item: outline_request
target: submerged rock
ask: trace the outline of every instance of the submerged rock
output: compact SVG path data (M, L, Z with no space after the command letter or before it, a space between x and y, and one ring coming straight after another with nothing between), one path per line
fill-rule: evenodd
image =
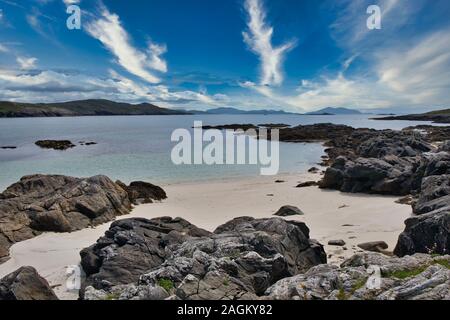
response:
M58 300L58 299L46 280L40 276L34 268L30 267L22 267L0 280L0 300Z
M71 141L67 140L40 140L35 142L36 145L42 148L47 149L62 150L66 150L75 147L75 146Z
M254 299L263 294L266 289L280 279L303 272L316 265L326 262L326 256L322 246L314 240L309 239L309 230L303 222L289 222L279 218L265 219L254 219L247 216L233 220L219 227L212 233L199 229L182 219L159 218L150 220L140 219L132 219L116 222L95 245L82 251L82 265L88 276L84 284L81 296L88 300L114 293L118 299L148 299L158 297L163 298L171 295L179 299ZM167 295L161 294L160 287L166 291Z

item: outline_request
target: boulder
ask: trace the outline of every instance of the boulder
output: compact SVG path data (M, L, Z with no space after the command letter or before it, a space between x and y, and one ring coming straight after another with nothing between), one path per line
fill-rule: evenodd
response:
M181 218L175 219L165 217L150 220L144 219L126 219L114 222L104 236L98 240L96 244L81 251L81 264L87 277L83 287L92 286L99 290L112 286L137 282L140 276L149 270L162 264L167 254L166 249L169 245L179 244L191 237L209 236L209 232L198 228Z
M132 182L128 187L120 181L115 182L122 187L128 193L129 199L132 203L136 205L146 203L151 203L154 201L159 201L163 200L167 198L166 192L160 187L146 182L138 181Z
M366 251L376 252L383 253L384 250L388 249L388 245L386 242L382 241L372 241L374 242L370 242L362 243L358 244L358 247Z
M433 211L429 213L407 219L405 222L405 230L400 234L394 253L399 256L411 255L415 253L442 254L450 254L450 210L446 208Z
M0 280L0 300L58 300L58 299L46 280L39 275L33 267L21 267L21 268L6 276Z
M344 192L357 193L372 193L403 196L409 194L420 186L420 178L416 173L420 163L420 157L406 158L402 158L395 156L387 156L381 159L373 158L358 158L352 161L342 157L338 158L332 166L326 170L324 178L320 184L320 188L336 189Z
M333 246L345 246L346 242L344 240L340 239L341 240L330 240L328 243L328 245Z
M288 205L280 208L274 215L277 216L284 217L296 215L304 215L303 211L302 211L298 208L294 206L290 206Z
M70 232L97 225L113 220L116 216L128 214L131 208L127 193L120 187L105 176L97 176L83 179L57 175L34 175L23 177L20 181L7 188L0 196L0 259L7 256L9 247L14 243L32 238L42 232L48 231L59 232Z
M81 294L85 299L99 297L113 293L120 299L145 299L149 291L154 292L154 288L161 287L169 294L179 299L195 300L202 299L254 299L263 294L268 287L280 279L305 271L313 266L326 262L326 256L322 246L314 240L309 239L309 230L304 223L286 221L280 218L260 219L242 217L233 220L217 228L212 234L193 226L181 219L160 218L151 220L139 219L128 219L126 228L118 228L121 222L114 223L110 230L92 247L82 251L83 266L88 276L83 286L89 295ZM183 225L182 229L169 227L172 225ZM122 229L126 229L127 236L122 236ZM88 263L84 262L89 254ZM99 257L95 260L92 255Z

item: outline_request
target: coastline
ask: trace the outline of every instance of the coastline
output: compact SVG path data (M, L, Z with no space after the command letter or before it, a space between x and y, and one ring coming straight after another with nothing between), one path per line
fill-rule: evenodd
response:
M355 246L359 243L382 240L389 244L389 250L393 250L398 238L404 227L404 222L411 214L411 206L394 203L399 197L358 194L345 194L338 191L322 190L317 187L296 188L297 183L321 179L320 174L283 174L276 176L262 176L251 178L228 178L217 180L162 185L169 198L163 202L136 206L130 214L117 218L122 219L141 217L149 219L162 216L181 217L202 228L212 231L221 224L236 217L247 216L258 218L269 218L282 206L291 205L299 207L306 215L294 216L287 218L305 222L311 231L311 237L324 244L330 263L338 264L360 250ZM77 299L77 292L68 292L65 287L65 271L67 266L79 264L80 259L79 254L80 250L93 244L110 227L110 222L97 227L66 234L54 233L45 233L35 238L14 244L10 250L10 259L0 266L0 278L24 265L32 265L47 280L61 299ZM346 242L345 247L327 246L328 241L341 239ZM284 180L284 183L275 183L276 180Z

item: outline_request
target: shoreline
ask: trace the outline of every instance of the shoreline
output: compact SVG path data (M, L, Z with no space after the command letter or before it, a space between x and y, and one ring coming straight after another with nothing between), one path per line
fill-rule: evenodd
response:
M182 217L198 227L212 231L220 225L236 217L249 216L256 218L270 218L281 206L290 205L299 207L306 215L286 218L305 222L311 231L311 238L317 240L324 245L330 263L338 264L360 250L356 245L363 242L382 240L389 244L389 250L393 250L399 234L403 231L405 221L412 213L411 206L394 203L399 197L359 194L347 194L331 190L322 190L317 187L296 188L297 183L321 179L320 174L301 173L295 174L291 173L274 176L261 176L250 178L228 178L205 181L175 183L162 185L169 198L161 202L136 206L130 214L116 218L123 219L142 217L150 219L163 216ZM95 243L109 227L111 222L99 226L71 233L45 233L32 239L14 244L10 249L10 259L0 266L0 278L24 265L32 265L53 287L60 299L77 299L77 292L68 292L65 288L66 277L65 272L67 266L79 264L80 260L79 253L82 249ZM344 239L346 251L343 247L328 246L327 241ZM284 180L284 183L275 183L276 180Z

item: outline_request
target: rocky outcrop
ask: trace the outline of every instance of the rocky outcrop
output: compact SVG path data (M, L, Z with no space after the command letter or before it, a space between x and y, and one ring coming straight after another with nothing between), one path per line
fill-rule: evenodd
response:
M58 299L46 280L40 276L34 268L30 267L22 267L0 280L0 300L56 300Z
M293 299L298 300L446 300L450 299L450 256L444 256L434 257L429 255L419 254L402 258L389 257L376 253L364 253L353 256L339 267L331 265L321 265L313 267L305 273L283 279L279 281L265 291L266 299L289 300Z
M76 147L75 146L71 141L67 140L40 140L35 142L36 145L42 148L46 149L63 150L61 151L66 150L72 148Z
M397 156L386 156L381 159L375 158L358 158L353 161L342 157L337 158L331 167L327 169L324 177L320 184L320 188L336 189L344 192L359 193L372 193L401 196L410 194L412 190L416 190L420 187L421 175L417 173L421 163L421 157L413 157L401 158Z
M132 219L115 222L109 231L93 246L82 251L82 265L88 276L81 294L86 299L104 299L110 297L117 299L161 299L165 298L186 299L254 299L263 294L268 287L280 279L304 272L316 265L326 262L326 256L322 246L314 240L309 239L309 230L303 222L289 222L279 218L265 219L254 219L247 216L233 220L217 228L213 234L197 228L182 219L161 218L152 220Z
M29 239L44 231L63 232L70 232L97 225L113 220L117 216L129 213L131 206L127 193L119 186L104 176L96 176L89 178L77 178L55 175L35 175L24 177L18 182L7 188L0 196L0 259L7 257L9 247L16 242Z
M191 237L199 237L211 235L207 231L200 229L181 218L175 219L164 217L150 220L144 219L127 219L114 222L104 236L98 240L96 244L81 251L81 264L87 276L85 286L93 286L98 289L108 288L112 286L137 282L140 276L153 268L160 266L165 260L167 255L166 248L170 246L182 243Z
M386 130L356 129L344 126L329 124L301 126L280 130L280 140L294 142L325 141L327 157L322 165L329 165L322 180L318 185L322 188L333 189L353 193L368 193L390 195L407 196L408 202L412 204L414 213L420 215L406 220L406 230L400 235L395 254L402 256L418 252L442 254L448 253L450 228L449 224L450 206L449 184L450 170L450 156L448 147L450 138L450 127L419 126L406 128L400 131Z

